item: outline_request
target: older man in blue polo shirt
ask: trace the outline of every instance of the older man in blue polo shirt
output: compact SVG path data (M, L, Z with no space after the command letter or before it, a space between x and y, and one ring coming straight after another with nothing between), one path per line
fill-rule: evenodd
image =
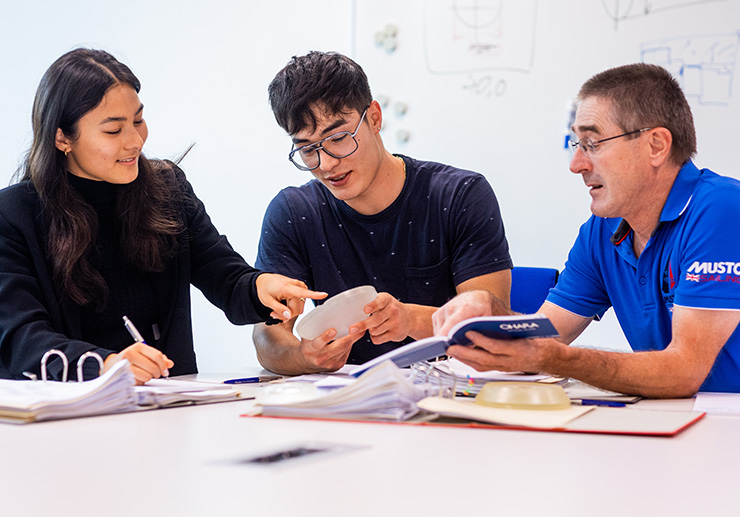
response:
M471 335L476 347L450 347L448 354L480 370L539 371L575 378L604 389L651 397L685 397L701 391L740 392L740 224L740 182L696 167L691 160L697 149L691 110L676 80L664 69L655 65L635 64L607 70L589 79L580 90L570 171L581 175L590 192L592 216L581 228L562 274L539 312L546 314L558 329L561 338L504 342ZM612 306L635 353L617 353L566 346ZM444 334L453 324L470 316L511 313L489 293L477 291L461 294L434 313L435 333Z

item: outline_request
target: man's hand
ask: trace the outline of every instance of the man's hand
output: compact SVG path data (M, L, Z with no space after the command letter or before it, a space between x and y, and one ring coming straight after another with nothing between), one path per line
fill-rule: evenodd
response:
M553 339L532 339L500 340L492 339L473 331L466 333L474 346L453 345L448 348L447 355L461 361L479 371L496 370L510 372L535 372L546 371L546 365L550 364L550 358L561 348L567 346Z
M434 312L432 316L432 320L435 336L446 336L450 329L458 323L469 318L484 316L514 314L501 301L488 291L477 290L461 293Z
M364 328L360 329L357 324L350 326L350 333L369 331L373 344L379 344L392 341L400 342L409 337L419 339L431 336L431 315L436 308L413 304L404 304L388 293L382 292L371 302L364 307L364 312L371 315L360 323Z
M370 315L361 323L369 332L373 343L379 344L391 341L401 341L411 334L412 316L407 306L388 293L382 292L371 302L364 307L364 312ZM350 327L350 333L360 332L359 325L355 324Z
M334 341L336 330L331 328L312 340L301 339L298 351L304 364L304 372L316 372L335 371L344 366L351 351L353 344L362 337L367 327L363 321L353 326L357 331Z

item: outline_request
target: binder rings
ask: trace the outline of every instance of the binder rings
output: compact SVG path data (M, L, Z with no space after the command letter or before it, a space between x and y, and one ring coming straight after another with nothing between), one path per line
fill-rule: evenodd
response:
M231 386L163 379L153 379L143 386L135 386L136 382L128 361L124 359L115 363L107 372L103 373L103 360L97 353L89 352L82 355L77 364L78 382L67 382L69 366L67 357L60 350L49 350L41 360L41 380L37 380L35 375L26 373L31 380L0 380L0 422L13 423L27 423L39 421L71 418L183 405L238 400L241 396L241 390ZM51 356L59 356L63 363L62 382L47 380L46 363ZM96 359L100 367L100 376L95 379L83 381L82 365L90 358Z
M118 362L97 378L89 381L67 382L68 364L66 356L58 350L50 350L43 356L41 366L42 380L0 380L0 421L15 423L19 423L97 415L132 410L137 407L136 397L134 390L135 380L128 361L124 360ZM46 363L50 355L57 355L62 358L64 365L63 378L62 382L47 380ZM96 357L102 369L103 361L96 353L85 353L78 362L78 379L82 379L82 364L90 357Z

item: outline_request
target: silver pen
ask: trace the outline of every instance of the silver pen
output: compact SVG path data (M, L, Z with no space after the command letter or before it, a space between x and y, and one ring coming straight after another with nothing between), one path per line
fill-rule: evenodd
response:
M133 339L137 342L141 342L147 344L143 337L135 326L128 317L124 315L123 318L124 324L127 330Z
M146 344L146 342L141 334L130 319L125 315L123 317L124 324L127 330L131 336L136 342L140 342ZM163 378L169 379L169 375L165 376L163 374Z

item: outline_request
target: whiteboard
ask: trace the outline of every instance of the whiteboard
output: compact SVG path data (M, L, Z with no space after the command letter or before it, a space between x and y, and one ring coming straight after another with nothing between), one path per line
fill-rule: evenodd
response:
M484 173L498 196L515 265L562 267L580 226L589 217L590 198L581 178L569 171L570 152L563 144L570 122L573 99L582 83L592 75L607 68L635 62L650 62L667 67L680 81L694 113L698 139L697 165L740 178L736 149L740 143L740 90L737 65L740 42L740 2L736 0L562 0L422 0L410 1L377 0L358 3L355 39L356 59L369 75L374 95L386 103L383 135L387 148L419 158L440 161ZM578 343L605 348L624 348L626 342L610 310L604 322L591 325Z
M384 130L386 146L393 150L476 170L486 175L499 197L515 264L561 267L579 226L588 216L589 197L580 177L569 172L570 151L564 148L572 102L581 84L593 74L610 67L642 61L664 65L680 79L696 118L699 151L695 163L727 175L740 176L735 149L740 142L740 89L735 78L740 38L740 1L635 0L631 1L444 0L408 1L376 0L357 4L356 57L371 78L374 94L388 101ZM376 33L395 33L396 50L389 52ZM394 107L400 102L406 106L405 114L397 115ZM397 136L404 130L410 139L404 144Z
M353 56L366 70L374 95L384 104L383 140L390 151L475 170L487 176L499 199L515 264L561 268L581 223L589 216L589 198L580 178L568 171L569 153L563 147L572 100L582 82L604 68L645 60L665 64L680 78L694 110L699 142L698 166L740 178L733 152L740 142L740 94L736 80L740 0L384 0L253 1L213 0L206 2L128 0L124 6L91 0L71 0L61 3L30 0L5 6L0 23L0 63L4 72L0 90L0 138L4 145L0 160L0 185L6 185L30 142L30 115L33 95L43 72L61 54L80 45L106 49L128 64L142 81L141 96L150 133L145 150L151 156L171 159L195 142L196 146L182 165L217 226L248 261L254 262L262 216L269 201L282 186L303 184L309 178L287 162L290 141L274 121L267 100L266 85L291 56L313 50L334 50ZM234 327L195 290L192 313L200 369L212 371L256 363L249 327ZM592 326L581 341L602 347L620 346L620 332L607 322Z

